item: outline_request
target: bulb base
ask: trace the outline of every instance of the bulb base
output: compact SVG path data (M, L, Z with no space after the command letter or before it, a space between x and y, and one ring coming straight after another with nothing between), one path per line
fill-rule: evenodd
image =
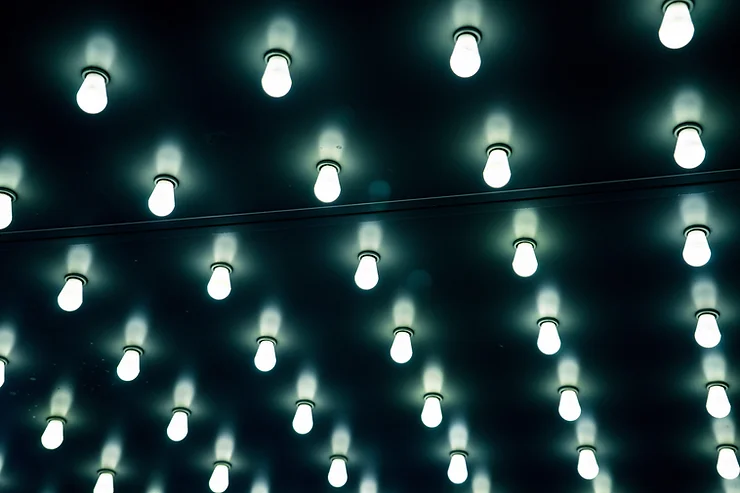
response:
M413 329L403 326L405 327L398 327L393 330L393 334L395 335L399 333L407 333L411 336L415 335Z
M372 257L377 261L375 262L379 262L381 258L379 254L377 252L366 250L368 251L363 251L358 254L358 260L363 258L364 257Z
M709 314L714 316L716 320L717 319L719 318L720 314L718 311L711 309L703 309L696 312L695 317L698 319L701 315L705 314Z
M176 407L172 409L172 413L173 415L178 412L182 412L189 416L192 414L190 409L183 407Z
M428 398L436 398L440 401L444 400L442 394L435 392L427 392L429 393L425 393L423 397L425 402Z
M662 11L665 12L670 5L676 3L684 3L688 5L689 11L692 11L694 7L694 1L692 0L665 0L662 6Z
M128 345L123 347L123 351L124 353L130 350L136 351L139 355L143 355L145 350L141 347L136 345Z
M113 476L117 475L116 474L116 472L114 470L106 468L102 468L97 471L98 476L99 476L105 473L111 474Z
M596 448L593 446L580 446L578 447L577 448L577 452L580 453L581 451L588 450L592 451L592 452L596 453Z
M537 243L533 239L529 238L521 238L516 240L513 244L514 248L521 244L530 244L535 248L537 247Z
M453 40L456 42L459 37L464 34L471 34L476 40L479 44L482 38L482 34L480 30L474 27L470 26L466 26L458 29L453 33Z
M52 421L59 421L63 423L65 426L67 423L67 422L66 418L59 416L49 416L48 418L47 416L46 422L48 423Z
M88 281L86 277L80 274L75 273L71 273L64 276L64 278L65 282L70 279L76 279L81 281L83 285L83 286L87 284Z
M160 175L155 176L154 181L155 185L161 181L167 181L173 184L174 188L176 188L180 185L178 179L171 175L164 174L160 174Z
M319 172L323 167L328 166L330 166L336 169L338 173L341 172L341 168L340 164L335 161L331 160L321 160L323 161L318 162L316 166L316 168Z
M724 388L722 389L728 390L729 388L729 384L725 382L721 381L713 381L706 384L707 391L709 388L717 386Z
M257 338L256 341L258 344L262 342L268 341L273 343L273 345L277 346L277 341L275 338L268 336L261 336Z
M230 462L226 461L215 461L213 464L215 469L215 467L221 465L225 466L229 469L231 469L232 465Z
M212 271L219 267L222 267L227 269L229 273L233 273L233 268L230 264L222 262L216 262L211 265L211 269Z
M468 457L468 453L466 451L462 450L454 450L449 453L450 457L457 455L461 455L466 458Z
M701 125L695 122L685 122L678 125L673 129L673 133L676 138L680 132L685 129L696 129L700 136L704 130ZM679 1L684 1L686 4L685 0L676 0Z
M510 157L512 153L512 148L508 145L501 143L497 143L491 145L487 147L486 152L487 155L489 155L495 150L502 150L506 153L507 157Z
M292 61L291 57L288 52L278 49L271 49L266 52L264 56L264 62L267 63L270 58L277 56L284 58L287 62L289 67L291 65Z
M728 449L732 450L737 453L738 449L738 447L734 445L730 444L720 444L722 445L718 445L716 449L718 452L723 449Z
M579 393L579 389L577 387L573 386L562 386L558 388L558 393L561 394L566 391L572 391L576 393L577 394Z
M16 201L18 197L16 193L12 190L8 188L2 187L0 187L0 194L2 194L6 195L10 197L12 202Z
M2 362L5 366L9 365L9 360L7 358L0 356L0 362Z
M347 456L340 454L334 454L330 456L330 462L336 459L340 459L344 461L346 463L348 463L348 459Z
M711 231L708 227L701 225L694 225L687 227L684 231L684 236L686 236L692 231L703 231L708 238L711 232Z
M537 321L537 325L541 327L544 323L550 322L554 324L557 328L559 325L559 321L556 319L552 317L543 317ZM520 242L518 242L514 244L516 245Z
M89 66L82 69L81 73L83 80L90 74L97 74L103 77L105 81L106 85L110 82L110 75L108 72L101 68L93 66Z
M296 407L300 406L301 405L308 405L311 409L315 408L315 404L313 401L306 399L301 399L296 401Z

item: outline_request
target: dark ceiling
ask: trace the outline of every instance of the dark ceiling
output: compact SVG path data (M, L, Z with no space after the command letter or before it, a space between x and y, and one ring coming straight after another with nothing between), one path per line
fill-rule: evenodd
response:
M11 493L92 492L99 468L114 468L116 493L206 492L215 460L231 462L229 492L273 493L328 492L329 456L339 453L349 457L349 480L342 490L363 493L455 492L649 493L739 493L740 480L723 480L716 471L717 445L739 443L733 416L716 420L705 411L707 382L727 381L732 402L740 377L736 366L740 260L736 254L740 180L736 131L740 127L739 2L732 0L696 0L692 15L696 33L687 47L670 51L658 41L662 0L569 2L469 0L378 2L255 0L248 2L163 2L139 9L126 2L8 2L0 8L2 56L0 139L0 186L16 191L12 224L0 233L0 355L10 361L0 395L0 491ZM470 24L482 31L480 72L461 79L449 70L454 30ZM83 68L93 65L109 71L108 105L100 115L85 114L74 101ZM276 47L290 52L293 89L282 99L269 98L260 86L266 51ZM707 157L697 169L685 170L674 163L675 125L699 121ZM512 181L497 191L481 178L488 144L510 144ZM342 195L331 206L320 203L312 193L318 160L339 161ZM694 269L681 259L686 226L709 226L712 260ZM177 176L176 209L161 219L146 208L156 174ZM530 278L512 272L513 242L522 236L536 239L539 270ZM695 312L717 309L723 340L712 350L694 342ZM68 314L55 301L68 272L87 276L82 308ZM361 250L378 251L380 282L370 291L359 290L352 279ZM537 350L537 320L557 317L563 348L551 357ZM232 265L232 294L219 302L205 291L214 261ZM127 344L142 345L141 374L133 382L120 381L115 369ZM388 355L395 327L412 327L413 359L399 366ZM570 423L558 416L558 387L577 385L583 414ZM259 335L277 338L277 366L266 374L252 363ZM442 392L443 423L431 430L419 420L425 391ZM189 436L176 444L165 435L173 406L191 409ZM299 397L315 401L313 431L302 437L290 425ZM58 450L45 450L39 439L51 415L65 416L65 440ZM579 445L595 445L601 474L589 482L576 471ZM461 486L447 480L449 452L465 449L470 476Z

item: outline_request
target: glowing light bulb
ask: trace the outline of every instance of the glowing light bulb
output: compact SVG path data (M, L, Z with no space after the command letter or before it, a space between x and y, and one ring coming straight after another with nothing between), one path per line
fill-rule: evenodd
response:
M713 348L717 346L721 339L721 333L719 329L717 320L719 313L712 310L704 310L697 313L697 323L694 336L697 343L704 348Z
M143 351L140 347L129 346L124 349L124 354L117 368L117 374L122 381L133 381L140 373L140 358Z
M155 186L148 200L148 207L152 213L159 217L163 217L167 216L173 212L175 208L175 189L178 185L178 181L174 177L163 175L159 175L154 179Z
M598 476L599 472L599 466L595 454L595 449L591 447L580 447L578 450L579 453L577 469L580 476L585 479L592 480Z
M562 419L571 422L577 420L581 414L581 407L577 396L578 390L574 387L562 387L560 390L560 398L558 411Z
M336 163L332 161L324 161L317 164L318 176L314 188L315 195L321 202L328 203L334 202L339 196L341 192L341 187L339 177L340 166Z
M466 459L467 453L460 451L455 451L450 454L450 461L447 474L450 481L455 484L462 484L468 479L468 471Z
M227 462L216 462L214 465L214 469L209 481L209 487L213 493L222 493L226 491L229 485L229 474L230 464Z
M450 60L450 66L452 70L458 77L467 78L472 76L477 73L481 65L481 58L479 53L478 44L481 36L479 31L472 29L461 29L456 32L455 37L455 45Z
M274 50L269 52L265 55L266 67L262 79L262 86L266 94L274 98L279 98L284 96L290 91L292 84L289 67L291 61L288 54L281 51Z
M511 177L511 171L509 163L509 157L511 154L511 148L502 144L497 144L489 147L487 151L488 157L483 173L484 180L491 188L500 188L506 185L509 181Z
M16 195L13 191L4 188L0 188L0 229L5 229L12 223L13 215L13 207L12 203L16 200Z
M189 430L189 420L190 410L183 408L174 408L170 422L167 428L167 435L169 439L175 442L180 442L186 438Z
M0 357L0 388L4 385L6 377L6 365L8 364L8 360L2 357Z
M207 286L207 291L212 298L216 300L223 300L231 293L231 287L230 274L233 268L229 265L224 263L217 263L212 265L212 275Z
M98 478L94 487L93 493L114 493L114 472L110 470L102 470L98 472Z
M106 86L109 80L108 74L102 70L90 68L83 71L83 82L76 96L77 103L81 110L89 114L97 114L103 111L107 105L108 100Z
M43 447L49 450L53 450L58 448L62 445L64 438L64 429L65 419L58 417L50 417L47 421L47 425L41 437L41 442Z
M258 339L258 348L254 360L255 367L260 371L267 372L273 369L276 364L276 352L275 348L276 344L276 340L268 337L262 337Z
M379 275L377 265L380 258L378 254L374 252L366 252L359 253L359 262L354 279L356 284L360 289L367 290L373 289L377 284L379 280Z
M411 340L411 336L413 335L413 331L408 328L397 328L394 332L394 337L390 352L391 357L396 363L403 364L407 363L411 358L413 354L413 350Z
M707 239L709 232L708 228L701 226L687 228L685 232L686 239L683 251L683 257L686 263L693 267L700 267L705 265L711 258L711 250Z
M313 427L313 415L312 410L314 405L313 402L306 400L302 400L297 402L296 410L292 424L294 431L299 434L304 435L310 432Z
M60 308L68 312L72 312L80 308L83 302L83 286L87 281L85 277L77 274L70 274L65 277L65 283L58 296L57 301Z
M664 16L659 31L659 39L664 46L670 49L679 49L687 45L691 40L694 34L694 26L691 18L690 9L690 4L682 0L678 0L665 5Z
M534 240L526 239L521 239L515 242L515 254L512 262L512 266L515 273L521 277L530 277L537 271L538 263L535 253L535 248L536 244Z
M721 382L712 382L707 385L708 392L707 395L706 408L709 414L713 417L719 419L727 417L731 410L731 405L727 393L728 384Z
M701 140L701 127L696 124L683 124L678 126L674 132L676 136L676 144L674 152L674 161L681 167L685 169L693 169L701 165L706 156L706 151Z
M328 475L328 481L330 485L336 488L339 488L345 485L348 479L347 462L347 457L335 455L331 457L331 463Z
M736 454L737 448L731 445L722 445L718 447L718 458L716 467L719 474L722 478L729 480L735 480L740 474L740 466Z
M442 397L440 394L434 393L429 393L424 396L424 403L421 415L422 424L430 428L435 428L441 424L443 417L441 405Z
M558 352L561 346L561 342L557 328L558 322L554 319L541 319L539 322L540 329L537 341L537 346L542 353L546 355L552 355Z

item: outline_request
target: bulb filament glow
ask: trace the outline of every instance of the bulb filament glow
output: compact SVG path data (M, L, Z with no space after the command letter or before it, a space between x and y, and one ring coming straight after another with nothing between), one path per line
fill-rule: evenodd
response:
M299 434L304 435L310 432L313 427L313 414L312 410L315 404L311 401L305 400L301 400L296 403L296 410L292 424L294 431Z
M276 364L276 349L275 349L277 341L273 338L269 337L261 337L257 340L258 344L258 348L255 355L254 362L256 368L260 371L267 372L273 369Z
M560 398L558 410L561 417L563 419L570 422L577 420L581 414L581 407L578 398L578 390L574 387L562 387L560 390Z
M550 318L540 319L538 323L540 328L537 343L538 348L544 355L552 355L558 352L561 346L561 342L558 331L558 321Z
M508 184L511 177L511 171L509 161L509 157L511 154L511 148L503 144L496 144L491 146L487 149L488 157L483 174L484 180L491 188L501 188Z
M90 114L97 114L103 111L107 105L108 100L106 87L109 80L108 74L103 70L96 68L88 68L83 71L83 81L80 88L77 93L76 98L78 105L83 112Z
M57 301L60 308L68 312L72 312L80 308L83 302L83 287L87 281L85 277L78 274L70 274L65 277L65 282L63 287L58 296Z
M334 202L340 195L341 191L341 186L339 178L339 173L341 169L338 163L331 161L322 161L317 165L318 175L315 183L314 190L315 195L321 202L328 203Z
M697 313L697 323L694 336L696 341L701 347L708 348L713 348L717 346L721 339L721 334L717 320L719 313L713 310L703 310Z
M481 37L480 32L475 29L469 28L464 28L459 30L455 34L455 45L450 60L450 66L453 72L459 77L464 78L468 78L476 74L481 65L481 59L478 44Z
M189 419L190 411L185 408L174 408L171 419L167 429L167 435L170 440L177 442L184 440L188 434L189 428Z
M690 4L682 0L676 0L665 5L664 16L658 32L661 43L666 47L670 49L679 49L687 45L691 40L694 34L695 29L691 18L690 9Z
M55 416L47 418L47 425L41 437L41 442L43 447L49 450L54 450L58 448L62 445L64 438L64 426L66 422L65 418Z
M231 465L227 462L221 461L215 463L213 471L209 481L209 487L213 493L222 493L226 491L229 485L229 472Z
M453 451L450 455L450 461L447 473L448 475L448 479L454 484L462 484L467 480L468 476L467 460L466 462L467 453L463 451Z
M231 293L231 286L230 275L232 271L232 267L228 264L224 263L217 263L212 265L212 274L207 286L207 290L210 296L215 300L223 300Z
M107 469L102 470L98 471L98 478L94 487L93 493L114 493L114 478L115 472Z
M143 351L141 348L134 346L127 346L124 350L123 356L117 368L117 374L122 381L133 381L140 374L140 361Z
M740 476L740 464L738 463L737 452L737 448L732 445L722 445L718 447L718 456L716 468L721 477L727 480L733 480Z
M7 228L12 223L13 215L13 202L17 199L17 195L9 189L5 188L0 188L0 230Z
M424 403L421 415L422 424L430 428L435 428L441 424L443 417L441 403L442 399L442 395L437 393L429 393L424 396Z
M285 52L278 50L272 50L265 55L266 67L261 81L264 92L274 98L280 98L286 95L290 90L292 86L292 81L289 68L291 61L290 56Z
M394 332L394 337L390 352L391 357L394 362L401 364L405 364L412 358L413 352L411 338L413 334L413 330L403 327L405 328L397 328Z
M711 250L708 241L709 229L703 226L693 226L686 229L685 234L686 239L682 254L684 259L687 264L693 267L700 267L707 264L711 257Z
M731 409L731 405L727 393L728 385L724 382L712 382L707 385L707 393L706 408L708 413L713 417L719 419L727 417L730 413Z
M159 175L154 180L155 186L148 200L148 207L153 214L159 217L165 217L172 213L175 208L175 190L179 183L176 178L168 175Z
M530 239L519 239L514 243L515 253L512 263L513 270L519 277L530 277L535 273L538 267L538 262L535 253L536 242Z
M366 251L359 254L359 262L354 279L356 284L360 289L367 290L373 289L377 284L379 280L379 276L377 264L380 258L378 253Z
M596 450L592 447L584 446L586 447L579 447L578 451L579 455L578 460L577 471L582 478L589 480L595 479L599 473L599 466L595 454Z
M347 462L347 457L339 455L335 455L330 458L331 462L327 478L330 485L336 488L344 487L348 479Z

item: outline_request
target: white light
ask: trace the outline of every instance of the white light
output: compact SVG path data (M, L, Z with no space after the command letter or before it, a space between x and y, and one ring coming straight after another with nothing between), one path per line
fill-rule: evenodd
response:
M740 474L740 465L738 461L735 449L730 447L720 447L718 454L717 466L716 467L719 474L722 478L729 480L735 480Z
M490 151L483 173L484 180L491 188L500 188L506 185L509 181L511 177L511 171L509 163L509 155L507 151L501 148L495 148Z
M275 98L279 98L284 96L288 93L292 86L292 80L290 74L288 59L281 55L272 55L267 58L266 68L262 78L262 86L265 92L270 96Z
M320 164L318 170L318 175L315 183L314 190L315 195L321 202L328 203L334 202L340 195L341 191L341 187L339 177L339 168L332 164Z
M258 348L254 360L255 367L260 371L267 372L273 369L276 364L275 340L267 338L263 338L258 341Z
M185 439L188 433L188 420L189 412L184 409L174 409L170 422L167 428L167 435L173 442L179 442Z
M708 384L708 391L707 395L706 408L709 414L713 417L719 419L727 417L731 410L731 405L726 391L726 387L724 384L716 383Z
M537 259L535 253L535 244L530 240L519 240L515 245L515 254L512 262L512 266L515 273L521 277L530 277L536 272L538 265Z
M403 329L399 329L395 331L392 345L390 351L391 358L397 363L402 364L407 363L412 358L413 350L411 340L411 331Z
M717 320L717 315L712 312L700 312L698 316L696 328L694 336L696 341L701 347L708 348L713 348L717 346L721 339L721 334Z
M212 275L207 286L207 291L212 298L216 300L223 300L230 294L231 290L230 272L232 270L224 264L215 264L212 268Z
M328 481L330 485L336 488L344 486L348 479L348 475L346 458L339 456L333 456L331 459L331 463L328 475Z
M711 258L711 250L707 238L707 232L702 229L691 229L687 231L685 245L683 251L683 257L686 263L693 267L700 267L705 265Z
M0 357L0 388L4 385L6 377L6 366L7 362L4 358Z
M296 410L292 424L294 431L299 434L304 435L310 432L313 427L313 421L312 404L306 401L298 401Z
M579 455L577 469L580 476L585 479L592 480L598 476L599 472L599 468L594 449L586 447L579 449Z
M457 37L453 51L450 60L450 66L452 70L458 77L465 78L473 76L479 69L481 65L481 60L478 47L478 39L472 34L464 32Z
M436 394L427 394L424 398L424 403L421 415L422 424L430 428L435 428L440 425L443 419L441 404L441 396Z
M94 487L93 493L114 493L114 476L112 472L108 471L101 471Z
M699 131L695 128L691 127L684 127L677 132L677 138L674 153L674 160L679 166L685 169L692 169L697 167L702 164L706 156L706 151L702 143Z
M379 280L379 275L377 265L378 258L374 254L364 253L360 255L360 258L354 279L357 286L364 290L369 290L374 288L377 284Z
M664 15L659 31L659 39L664 46L670 49L678 49L687 45L692 39L694 32L694 28L690 13L689 5L682 1L677 1L668 5L665 10Z
M152 213L159 217L163 217L167 216L173 212L175 208L175 187L176 183L170 179L164 179L160 178L155 180L155 186L148 200L148 207Z
M557 327L557 323L553 320L544 320L540 322L540 328L537 343L539 350L546 355L552 355L558 352L561 346L561 342Z
M72 312L80 308L83 302L83 288L84 282L80 277L74 276L69 276L65 279L65 283L57 298L59 307L65 311Z
M57 418L50 418L47 423L47 425L41 437L41 442L44 448L51 450L57 449L63 443L64 437L64 420Z
M8 227L12 222L13 217L13 213L12 204L14 199L12 195L4 190L0 190L0 229L4 229Z
M96 114L102 112L105 108L108 102L106 87L107 81L105 77L99 73L95 72L88 72L85 76L82 84L77 93L76 98L78 105L85 113L92 114Z
M209 487L213 493L222 493L226 491L229 485L229 466L225 463L215 463L214 469L209 481Z
M140 351L134 348L128 348L124 350L124 354L117 368L117 374L122 381L133 381L140 373L140 358L141 354Z
M450 461L447 474L450 481L455 484L462 484L468 479L468 471L466 459L466 454L459 452L453 452L450 457Z
M571 422L577 420L581 414L581 407L578 398L576 388L565 388L561 389L558 411L562 419Z

